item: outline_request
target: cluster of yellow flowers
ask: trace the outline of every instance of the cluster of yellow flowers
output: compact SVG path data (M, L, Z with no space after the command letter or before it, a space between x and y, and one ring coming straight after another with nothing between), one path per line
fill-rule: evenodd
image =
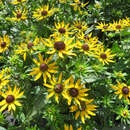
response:
M107 64L110 62L114 62L113 59L113 58L115 55L116 54L112 54L110 49L105 50L103 44L98 39L98 37L92 37L92 33L91 33L87 35L83 32L87 30L87 28L88 28L86 23L85 22L85 21L78 20L72 23L74 24L70 27L69 24L65 25L64 22L64 21L60 23L58 21L57 25L55 22L55 29L51 29L55 31L49 38L41 38L42 43L48 47L49 47L49 51L48 49L47 54L51 54L58 53L58 56L62 58L64 58L64 55L69 55L76 56L75 52L74 54L74 49L78 48L80 52L82 52L88 56L92 56L99 59L103 64L104 66L105 62Z
M53 61L54 56L63 59L68 56L76 56L80 53L87 57L88 56L96 58L104 65L110 62L114 62L113 59L115 55L111 51L110 49L105 49L104 44L98 40L98 38L91 33L86 35L85 32L88 28L88 27L85 21L77 20L73 22L73 25L67 24L66 25L64 21L60 22L55 22L55 28L52 28L53 33L47 38L35 37L35 39L27 40L23 43L20 43L20 45L16 45L16 49L14 50L15 54L22 55L25 62L28 55L35 53L33 52L38 52L40 47L47 48L45 53L51 55L46 57L48 58L43 58L42 53L38 53L38 59L33 58L33 62L37 65L31 69L30 76L35 76L34 81L36 81L42 77L43 77L43 86L47 87L49 93L47 99L52 98L50 97L55 96L55 102L60 103L61 96L62 97L67 100L69 106L70 105L70 112L75 112L75 119L76 121L80 115L82 123L85 123L85 118L90 118L90 116L95 116L94 112L98 106L91 104L94 99L87 99L88 93L86 93L89 89L85 87L85 83L81 84L80 78L75 82L72 75L65 80L61 79L64 75L61 71L57 80L54 74L58 72L58 68L57 63ZM1 111L5 110L7 107L9 111L17 109L14 105L21 106L21 103L15 100L23 96L23 92L20 93L20 89L15 86L13 91L9 85L8 87L8 91L5 89L3 89L3 86L7 85L9 81L10 75L4 76L4 70L0 75L0 95L4 97L4 100L0 102L0 106L2 106L0 110ZM128 18L127 18L109 24L101 23L96 27L104 32L105 31L120 31L129 26L130 22ZM39 20L43 20L52 15L59 10L55 8L50 9L48 4L40 7L33 12L33 17ZM118 90L115 94L120 94L119 96L120 100L123 96L127 101L130 96L130 87L128 87L124 84L122 85L118 82L118 87L112 86L114 89ZM8 18L9 20L14 21L19 21L27 19L27 10L18 8L18 10L13 12L15 18ZM10 40L8 35L3 35L4 38L0 37L0 54L6 51L10 45ZM80 7L84 7L89 3L82 4L79 0L75 0L70 5L74 6L74 10L80 11ZM11 4L21 4L22 2L26 2L26 0L14 0ZM62 3L67 3L67 0L58 0ZM70 130L66 124L64 126L65 130ZM70 129L73 130L72 125L70 125ZM81 127L77 129L81 130Z
M33 17L37 19L38 20L42 20L53 15L54 13L58 11L58 9L56 8L52 8L50 9L49 5L44 5L46 6L41 6L34 11L31 13L33 13ZM17 21L26 20L28 18L27 15L28 11L24 8L24 9L17 8L17 10L12 12L13 13L15 17L9 18L6 19L12 21ZM14 4L18 4L22 2L25 2L27 0L22 0L18 1L12 2Z
M44 5L46 6L41 6L34 11L31 13L33 13L33 17L37 19L38 20L42 20L53 15L55 12L59 11L59 9L57 8L51 8L50 10L49 5ZM21 9L19 8L15 11L13 11L13 13L15 17L11 18L7 18L8 20L13 21L18 21L27 19L27 12L29 12L25 9ZM73 6L75 11L79 11L80 14L82 14L81 8L83 8L90 2L85 3L85 4L81 2L78 0L74 0L74 2L65 0L59 0L60 3L64 3L65 4L69 2L70 2L69 5ZM19 4L23 4L21 3L26 2L26 0L15 0L11 2L11 3L15 5Z
M125 28L130 26L130 19L129 21L128 17L127 17L123 19L121 19L118 21L113 21L113 23L106 24L105 21L103 24L102 22L97 24L99 25L95 27L97 27L97 28L102 30L102 32L107 31L121 31L125 29Z
M82 13L81 8L84 8L87 4L88 6L89 1L85 3L84 3L79 0L72 0L74 1L70 0L59 0L59 2L64 4L68 4L74 7L74 11L78 11L81 15Z
M10 79L10 75L6 75L5 70L3 69L0 74L0 95L4 98L0 103L1 109L0 107L0 112L1 112L7 108L8 108L8 111L14 110L14 111L16 110L16 106L14 105L21 106L21 104L17 99L21 97L22 97L24 92L20 92L20 88L18 88L15 86L13 91L12 89L8 84L8 88L4 87L10 82L9 77Z

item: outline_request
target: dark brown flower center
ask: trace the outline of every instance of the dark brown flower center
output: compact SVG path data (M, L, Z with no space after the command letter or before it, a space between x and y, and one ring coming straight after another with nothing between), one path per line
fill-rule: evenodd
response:
M57 41L56 43L55 41L54 48L57 50L64 50L65 48L65 43L62 41Z
M82 48L84 51L88 51L89 49L89 48L88 44L84 44L83 46L82 44Z
M82 29L82 27L83 26L80 25L76 26L78 29Z
M89 40L90 38L89 37L85 35L84 38L85 39Z
M121 25L117 25L116 28L119 29L121 28Z
M129 88L127 87L123 87L122 90L123 94L128 94L129 92Z
M44 64L40 64L40 70L42 71L46 71L48 69L48 65L43 63Z
M60 28L58 31L61 33L65 33L66 31L64 28Z
M57 93L61 93L63 90L63 85L61 84L56 84L55 88L54 89L55 92Z
M41 13L42 16L45 16L49 13L45 10L43 10Z
M16 0L19 2L21 2L21 0Z
M2 82L1 78L0 80L0 84Z
M30 49L33 45L34 47L33 43L29 42L31 43L28 43L27 48Z
M2 42L1 44L1 48L5 48L6 46L6 42Z
M81 109L81 111L85 111L86 107L86 105L84 101L80 101Z
M124 117L128 116L128 115L127 111L123 111L123 115Z
M102 27L105 29L107 29L109 27L106 25Z
M107 57L108 56L104 53L101 53L100 56L102 59L106 59Z
M17 13L17 18L21 18L22 14L23 13Z
M78 89L74 88L72 88L69 90L69 94L73 97L77 97L79 93Z
M15 99L13 95L8 95L6 99L7 104L8 103L12 103Z

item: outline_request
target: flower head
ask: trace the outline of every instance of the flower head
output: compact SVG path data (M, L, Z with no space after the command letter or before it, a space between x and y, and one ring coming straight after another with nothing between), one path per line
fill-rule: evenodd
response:
M72 100L73 100L80 106L81 105L80 101L86 101L86 98L84 97L88 96L88 94L84 92L86 92L90 89L84 88L83 88L85 84L80 84L80 80L79 78L75 84L74 85L74 80L72 76L71 75L70 84L71 88L70 86L64 93L64 99L65 97L68 101L68 105L71 105Z
M10 75L4 76L4 70L2 70L2 72L0 74L0 89L4 88L2 87L8 84L9 80L7 79L11 76Z
M75 38L71 38L65 37L66 38L59 37L55 37L53 40L49 39L44 39L46 40L42 39L41 40L46 46L51 48L52 49L48 51L47 54L51 54L58 53L59 57L64 58L64 55L71 55L76 56L76 54L72 52L73 48L75 45L76 44L72 44L72 42L74 39Z
M4 34L2 39L2 37L0 37L0 53L1 53L8 49L9 45L10 45L10 41L9 36Z
M89 2L84 3L79 0L73 0L75 1L71 4L70 5L74 7L74 11L79 11L80 14L82 14L81 8L84 8Z
M20 92L20 87L18 90L16 86L15 86L13 91L12 89L9 85L8 87L8 91L4 92L6 93L0 92L0 95L5 98L0 102L1 109L0 107L0 112L1 112L7 108L8 108L8 111L14 110L15 111L16 110L16 106L14 105L21 106L21 103L16 100L21 97L22 97L22 96L24 92Z
M123 110L122 108L120 112L122 117L125 118L129 118L130 114L130 111L128 109L124 108Z
M64 22L64 21L60 23L59 21L57 24L55 22L55 27L57 28L53 29L51 29L55 31L54 34L50 35L53 36L66 36L66 37L71 34L73 34L73 32L70 32L71 28L70 29L69 24L65 25Z
M130 25L130 20L127 16L125 19L122 19L122 24L123 22L124 27L129 27Z
M29 41L26 43L22 43L19 45L18 45L16 50L15 51L16 54L19 54L23 56L24 62L26 60L27 54L28 53L32 54L36 49L36 47L39 42L39 38L37 36L34 41Z
M117 91L113 93L115 93L115 94L119 95L119 99L123 98L122 97L128 101L130 103L129 99L130 97L130 86L128 86L124 83L119 83L121 82L117 81L117 86L113 86L111 87Z
M81 119L82 123L85 123L85 117L89 119L90 119L90 115L93 116L97 115L92 111L95 111L97 107L97 106L89 104L93 101L93 99L89 100L87 99L85 102L83 101L80 102L81 106L79 108L79 105L74 105L70 107L70 112L75 112L76 110L75 119L76 121L80 115L81 117Z
M19 21L27 19L27 15L26 17L28 11L25 9L23 11L19 8L15 11L13 11L13 13L15 17L11 18L7 18L8 20L13 21Z
M33 17L37 19L38 20L46 19L47 17L51 16L56 12L59 10L56 8L49 9L49 5L44 5L46 6L41 6L34 11L33 12Z
M99 59L99 61L103 63L104 66L105 62L107 64L109 64L109 62L114 62L113 59L113 58L115 55L116 54L111 54L111 50L109 49L108 48L105 52L104 49L104 47L102 46L100 47L99 47L95 53L95 57Z
M83 33L82 32L87 30L88 27L86 23L84 22L86 21L82 21L81 20L73 22L74 26L73 24L73 31L75 31L79 33Z
M116 32L124 30L124 26L122 22L122 20L118 20L120 21L113 21L113 23L110 23L109 28L110 31L118 31Z
M37 80L43 75L43 80L45 84L48 76L50 80L51 77L51 74L49 73L55 73L58 71L54 69L57 69L58 67L54 65L57 63L54 62L49 64L49 63L52 59L52 56L51 56L47 59L44 60L41 54L39 53L38 55L40 62L39 62L35 59L32 60L36 63L37 67L32 68L32 73L31 71L30 75L36 75L34 80L36 81Z
M81 43L78 39L76 47L79 48L80 52L84 52L84 54L88 55L92 55L95 53L93 52L97 50L97 45L94 43L87 42L85 43Z
M106 22L102 23L102 22L97 24L99 25L95 27L102 30L102 32L109 31L109 25L107 24L104 23Z
M49 92L51 93L46 97L48 98L53 97L51 96L55 95L55 100L58 104L59 102L59 96L64 94L63 93L63 92L66 87L66 86L68 83L70 79L71 78L69 78L64 81L62 81L62 71L59 76L58 81L56 79L54 75L53 76L52 81L50 78L50 84L48 84L44 83L43 85L49 88L48 91ZM67 89L69 87L68 85Z

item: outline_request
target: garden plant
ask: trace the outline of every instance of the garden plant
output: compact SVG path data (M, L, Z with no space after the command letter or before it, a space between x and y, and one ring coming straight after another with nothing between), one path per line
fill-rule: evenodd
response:
M130 130L130 48L130 1L128 0L0 0L0 130L107 130L111 130L111 128L126 130Z

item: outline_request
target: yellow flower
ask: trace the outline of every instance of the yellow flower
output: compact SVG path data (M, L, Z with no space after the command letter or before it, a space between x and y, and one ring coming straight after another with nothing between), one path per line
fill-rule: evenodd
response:
M87 100L84 102L81 101L80 105L81 103L81 107L77 106L79 105L74 105L70 107L70 112L75 112L76 110L75 119L76 121L80 115L81 117L82 124L83 122L85 125L85 118L86 118L90 119L90 115L93 116L97 115L96 114L92 112L95 111L97 106L89 104L94 100L92 98L91 100Z
M117 91L113 93L115 93L115 94L119 95L119 99L121 99L123 97L124 98L130 103L129 99L130 97L130 86L128 86L124 83L121 83L117 81L117 86L113 86L111 87Z
M82 32L87 30L87 28L88 28L86 23L84 22L86 21L82 21L81 20L73 22L74 26L73 27L73 31L75 31L79 33L83 33Z
M34 41L28 41L28 43L21 43L15 51L16 55L17 54L23 55L24 62L26 59L28 51L31 55L34 51L35 49L36 51L36 47L39 42L39 38L37 36Z
M70 127L65 124L64 125L64 130L73 130L73 128L71 124ZM76 130L82 130L82 127L81 127Z
M110 31L118 31L116 32L124 30L124 25L123 25L121 20L117 21L113 21L113 25L112 23L110 23L109 28Z
M127 25L129 28L130 24L130 20L127 16L125 20L127 21Z
M16 106L14 105L21 106L21 103L20 103L16 100L22 96L24 92L21 92L20 94L20 87L18 90L16 86L15 86L13 91L12 89L9 85L8 87L8 91L4 92L6 93L0 92L0 95L5 98L0 102L0 106L3 106L0 108L0 112L1 112L7 108L8 108L8 111L14 110L15 111L16 110Z
M87 43L95 43L93 44L98 43L98 37L92 37L92 33L91 33L87 35L82 32L83 33L78 33L77 36L79 39L85 41Z
M51 50L47 51L47 55L48 54L58 53L59 57L64 58L63 54L64 56L64 54L67 55L71 55L76 56L76 54L72 52L73 48L75 45L76 44L72 44L72 42L74 39L75 38L71 38L65 37L66 38L59 37L55 37L54 40L48 39L41 39L41 40L46 46L51 48Z
M126 17L126 18L121 20L121 24L122 23L124 27L129 27L130 25L130 21L128 17Z
M0 37L0 53L1 53L8 49L9 45L10 45L10 41L9 36L4 34L2 39L2 37Z
M27 0L12 0L12 2L9 2L15 5L26 1Z
M95 27L102 30L102 32L109 31L109 25L107 24L104 23L106 22L102 23L102 22L97 24L99 25Z
M58 22L57 25L55 22L55 27L57 28L53 29L51 29L55 31L55 33L50 36L66 36L66 38L69 34L73 34L73 32L70 32L71 28L70 29L69 24L65 25L64 22L64 21L61 23Z
M97 45L93 43L88 43L90 42L86 43L82 43L78 40L76 44L77 44L76 47L80 49L80 52L84 52L84 54L89 55L93 55L95 53L93 52L97 50Z
M91 33L88 35L84 34L84 32L80 33L79 34L78 32L77 37L82 40L86 40L86 42L90 42L89 41L92 37L92 33Z
M34 80L36 81L37 80L43 75L43 80L45 84L48 76L50 80L51 77L51 74L49 73L55 73L58 71L54 69L57 69L58 67L54 65L57 63L54 62L50 64L48 63L52 60L52 56L51 56L47 59L44 60L41 54L39 52L38 56L40 61L39 63L36 59L33 59L33 60L38 67L36 67L32 68L32 73L31 71L30 75L36 75Z
M74 11L79 11L80 13L81 15L82 13L81 8L83 8L90 2L82 3L82 2L78 0L74 0L74 3L70 4L71 5L74 7Z
M8 84L9 80L7 80L10 76L11 75L4 76L4 72L6 71L2 70L2 72L0 74L0 89L4 88L2 87Z
M122 108L120 111L120 115L124 118L129 118L130 114L130 111L126 108Z
M28 11L25 9L23 11L19 8L18 7L17 11L13 11L13 13L15 17L11 18L7 18L8 20L13 21L18 21L27 19L27 17L26 16Z
M47 96L47 100L48 99L54 95L55 95L55 100L58 104L59 102L59 96L62 95L63 95L63 93L64 89L72 87L68 85L67 87L66 84L68 84L68 83L70 79L71 78L69 78L63 82L62 79L62 71L59 76L58 81L56 81L56 79L54 75L53 76L52 81L50 78L50 83L52 84L48 84L44 83L43 85L49 88L48 91L49 92L51 93Z
M104 47L102 46L100 47L99 47L95 53L95 57L99 59L99 61L103 63L104 66L105 62L107 64L109 64L109 62L114 62L113 59L113 58L115 55L116 54L111 54L111 50L109 49L108 48L105 52L104 49Z
M53 15L54 13L58 11L58 9L57 8L49 9L49 5L44 5L46 6L41 6L34 11L33 12L33 17L37 19L37 20L41 20Z
M88 99L84 98L89 95L86 93L84 93L90 89L84 88L83 88L85 84L80 84L80 80L79 78L75 84L74 85L74 80L72 76L71 75L70 84L68 84L72 87L70 88L65 91L64 92L64 99L65 97L68 101L68 105L71 105L72 100L73 100L79 105L80 105L80 101L85 101Z

